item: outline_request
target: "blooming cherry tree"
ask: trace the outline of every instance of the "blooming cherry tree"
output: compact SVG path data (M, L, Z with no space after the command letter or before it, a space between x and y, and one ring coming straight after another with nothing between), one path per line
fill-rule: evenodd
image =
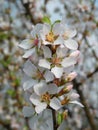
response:
M45 24L38 24L34 26L32 31L31 32L31 37L23 41L19 46L20 47L25 50L25 55L24 53L23 58L26 58L27 60L23 68L24 73L27 77L27 78L23 83L23 89L30 94L29 99L32 105L32 109L39 115L44 112L47 108L51 109L54 112L61 113L63 114L68 112L63 109L63 108L70 103L74 103L79 105L82 107L84 106L76 100L80 96L75 92L73 90L73 86L71 82L77 75L77 74L74 70L75 63L76 64L79 60L79 55L78 44L75 40L74 38L76 34L76 30L69 28L66 24L65 26L64 20L60 21L56 21L52 24L49 18L45 17L43 20Z

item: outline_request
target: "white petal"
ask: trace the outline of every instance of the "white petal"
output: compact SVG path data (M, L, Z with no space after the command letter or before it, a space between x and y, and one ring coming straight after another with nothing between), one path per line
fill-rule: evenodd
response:
M45 59L40 59L39 62L38 66L39 65L40 67L44 67L45 68L50 69L50 62L49 62Z
M74 57L78 57L80 55L80 51L78 50L75 51L70 54L70 56Z
M44 46L43 45L43 49L44 57L47 58L51 58L52 53L50 49L48 48L50 47Z
M44 24L43 26L43 30L42 30L44 35L48 34L50 32L51 28L51 26L47 24Z
M43 40L42 44L43 43L45 45L51 45L53 43Z
M58 37L54 42L54 45L59 45L64 43L64 41L62 37Z
M73 38L77 33L77 31L75 29L73 30L67 28L66 30L65 28L65 34L67 34L68 38Z
M51 71L55 76L57 78L61 78L61 77L63 73L63 68L57 67L55 65L55 67L51 69Z
M42 29L43 25L41 24L36 24L38 25L34 26L33 31L32 29L31 34L33 38L37 38L35 37L38 36L41 29Z
M61 58L65 56L66 56L67 50L67 48L64 48L58 47L56 51L57 57L61 57Z
M34 86L34 91L37 95L41 95L48 91L48 87L46 83L45 82L41 82L35 85Z
M33 48L25 52L25 55L24 53L23 58L28 58L35 53L36 53L36 52L35 48Z
M23 87L24 91L25 91L32 87L36 84L37 84L37 80L29 79L31 80L26 80L28 81L24 82Z
M33 47L33 40L29 39L26 39L22 41L18 46L24 49L31 49L29 48Z
M78 44L75 40L71 39L67 39L69 40L65 40L64 43L65 46L70 49L75 50L78 48Z
M55 97L52 99L51 99L50 103L50 107L51 107L56 110L60 109L62 106L60 101Z
M30 96L30 101L35 105L37 105L41 103L40 101L40 97L34 93Z
M32 64L33 63L29 60L27 61L26 62L24 65L23 71L29 76L31 77L35 75L37 70L36 66Z
M71 101L68 103L76 104L82 107L84 107L80 102L76 101Z
M29 117L33 116L35 112L33 106L32 107L28 106L24 106L22 111L23 111L24 118L25 117Z
M47 70L44 75L44 77L47 83L48 82L53 81L54 80L54 76L52 72Z
M48 92L51 94L56 94L58 92L58 88L56 84L52 83L48 85Z
M35 107L36 114L37 112L38 114L41 113L45 108L46 110L47 104L46 103L40 103L39 105Z
M75 64L76 64L77 61L76 60L74 57L68 57L64 59L63 59L61 63L62 66L65 67L69 67Z
M53 32L55 35L59 35L62 30L61 25L60 23L55 23L52 30L53 30Z
M79 94L78 94L74 92L72 92L69 97L70 97L71 100L75 100L75 99L79 98Z

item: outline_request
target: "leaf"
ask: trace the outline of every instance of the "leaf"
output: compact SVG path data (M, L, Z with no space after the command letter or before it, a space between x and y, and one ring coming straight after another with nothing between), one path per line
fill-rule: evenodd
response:
M14 97L16 94L14 90L13 89L9 89L8 91L7 89L7 94L11 96L12 97Z
M57 20L53 23L55 24L56 23L60 23L61 21L62 20Z
M62 21L60 20L56 20L52 25L53 28L54 24L59 23Z
M15 81L16 86L19 86L20 84L20 79L18 78L16 78Z
M61 113L58 113L57 118L57 122L59 126L62 122L63 118Z
M51 19L50 21L49 17L45 16L44 18L43 16L42 22L47 23L51 25Z

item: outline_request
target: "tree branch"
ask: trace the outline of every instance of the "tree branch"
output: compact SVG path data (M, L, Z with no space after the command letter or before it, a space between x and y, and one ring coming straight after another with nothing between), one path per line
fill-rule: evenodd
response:
M84 105L84 110L90 125L92 130L97 130L94 120L94 118L89 109L89 107L84 96L82 91L80 87L81 87L79 82L78 84L76 80L74 80L73 83L75 87L75 88L80 96L81 103Z

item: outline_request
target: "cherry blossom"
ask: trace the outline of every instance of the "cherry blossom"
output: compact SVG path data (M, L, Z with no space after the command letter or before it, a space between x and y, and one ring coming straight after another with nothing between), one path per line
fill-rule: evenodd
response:
M30 97L31 102L35 105L35 111L38 113L42 112L45 108L46 110L47 105L50 105L53 109L57 110L61 108L61 104L59 100L60 99L55 98L57 97L52 97L52 95L57 93L58 89L58 87L54 84L52 83L47 85L44 81L43 81L35 85L34 86L34 92Z

